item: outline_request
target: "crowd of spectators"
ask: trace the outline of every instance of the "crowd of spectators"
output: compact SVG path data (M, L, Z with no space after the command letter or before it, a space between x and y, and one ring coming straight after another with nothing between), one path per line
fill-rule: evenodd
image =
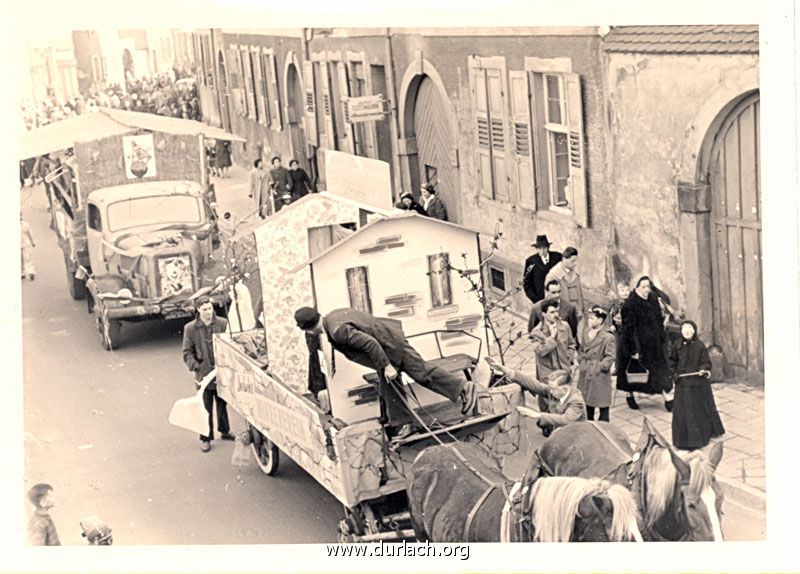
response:
M65 101L52 95L39 103L28 100L21 102L21 113L24 129L31 130L57 121L86 113L96 112L100 107L105 107L157 114L171 117L195 120L201 120L201 113L195 83L192 78L176 79L176 73L172 71L142 78L128 77L124 91L119 84L104 86L93 86L85 93Z

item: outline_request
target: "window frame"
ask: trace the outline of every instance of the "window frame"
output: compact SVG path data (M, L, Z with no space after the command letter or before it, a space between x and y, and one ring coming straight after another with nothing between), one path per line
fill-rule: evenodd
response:
M508 292L507 285L507 274L505 269L501 267L494 265L487 265L488 278L489 288L495 292L504 294ZM494 276L493 272L497 272L502 274L504 287L505 288L501 289L495 286L494 280Z
M431 310L446 308L453 305L452 273L449 264L449 253L440 252L435 254L427 256L430 295L431 297ZM444 260L444 267L434 271L433 264ZM437 304L436 286L438 282L439 289L442 294L441 299ZM443 279L437 280L437 276Z
M362 311L372 315L372 298L370 290L370 285L368 267L364 265L357 266L345 269L345 278L350 308ZM358 272L359 283L362 276L364 281L363 290L364 299L367 309L362 309L354 305L353 291L351 289L351 272Z

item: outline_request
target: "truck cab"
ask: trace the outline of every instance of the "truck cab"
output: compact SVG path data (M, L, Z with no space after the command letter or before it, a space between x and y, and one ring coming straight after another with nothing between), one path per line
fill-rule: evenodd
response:
M202 185L193 181L170 180L137 183L95 190L88 195L86 203L86 234L91 276L87 282L90 298L89 307L96 313L102 342L106 348L116 346L120 320L169 319L191 316L192 310L192 295L202 288L214 285L213 269L223 262L214 260L216 221L212 206L205 200Z

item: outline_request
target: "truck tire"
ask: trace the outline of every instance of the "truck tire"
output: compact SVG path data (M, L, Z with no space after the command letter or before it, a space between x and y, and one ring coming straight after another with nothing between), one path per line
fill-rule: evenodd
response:
M279 450L277 446L264 435L256 429L251 427L254 441L251 444L251 448L255 457L257 465L266 475L271 476L277 472L279 465Z
M121 337L121 321L107 318L103 312L103 304L96 301L94 311L101 344L104 349L108 351L118 348Z
M65 258L66 275L68 292L73 300L81 300L86 298L87 292L85 280L76 278L74 274L76 269L71 264L68 259Z

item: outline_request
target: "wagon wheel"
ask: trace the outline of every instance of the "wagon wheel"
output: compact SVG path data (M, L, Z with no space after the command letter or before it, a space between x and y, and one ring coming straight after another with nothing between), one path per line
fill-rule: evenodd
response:
M277 446L258 430L251 427L252 432L259 435L260 439L256 438L251 444L251 448L256 460L258 466L266 475L271 476L277 472L279 465L279 450Z
M94 309L97 327L100 337L101 346L106 350L113 350L119 346L121 335L121 321L117 320L109 319L105 311L104 305L96 301Z
M363 502L353 507L349 508L345 508L345 517L340 521L338 526L339 536L339 542L344 543L348 543L357 542L360 537L366 534L377 534L380 530L379 523L371 506L367 502Z

